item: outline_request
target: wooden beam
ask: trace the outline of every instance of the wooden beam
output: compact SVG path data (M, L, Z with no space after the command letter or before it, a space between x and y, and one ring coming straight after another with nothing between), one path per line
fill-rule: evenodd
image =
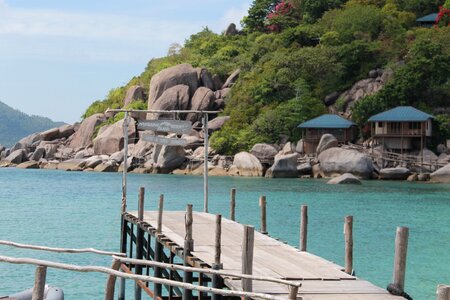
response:
M45 266L40 265L36 267L35 277L35 281L33 290L32 295L32 300L44 300L44 296L46 279L47 267Z
M261 196L259 200L260 212L261 221L261 225L260 232L263 234L267 234L267 224L266 220L267 216L266 211L266 196Z
M307 205L302 205L301 208L301 214L300 233L300 251L307 251L307 235L308 215L308 209Z
M345 244L345 272L348 274L352 274L353 268L353 216L348 216L346 217L345 218L344 228Z
M253 265L254 243L254 227L245 225L244 228L243 240L242 251L242 273L245 274L249 274L249 275L253 274ZM242 287L243 291L252 292L252 279L242 279Z
M234 188L232 188L230 193L230 220L235 221L235 209L236 203L235 205L236 193L236 189Z
M406 227L398 227L397 230L395 244L394 270L393 273L393 284L401 290L404 291L405 282L406 266L407 251L408 245L408 241L409 229Z

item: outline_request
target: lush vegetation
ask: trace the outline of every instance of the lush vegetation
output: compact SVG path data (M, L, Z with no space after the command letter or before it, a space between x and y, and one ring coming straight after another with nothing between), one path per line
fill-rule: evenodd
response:
M63 124L62 122L54 122L47 118L34 115L30 116L18 110L12 108L0 101L0 144L7 147L11 146L22 138L36 132L41 132L51 128L57 127Z
M125 91L128 86L139 84L148 89L151 77L162 69L181 63L189 63L196 67L205 67L224 79L237 68L241 69L241 76L228 98L224 114L230 115L231 119L222 130L213 135L211 143L219 152L230 154L247 149L257 142L277 142L281 135L288 135L294 140L299 138L296 126L301 122L326 112L323 98L333 92L343 92L358 80L366 78L369 70L379 68L392 68L395 72L393 79L377 94L365 98L355 104L353 119L360 124L364 124L368 116L398 105L413 105L433 114L437 108L450 107L450 28L446 22L449 0L397 0L254 0L246 17L242 20L242 34L230 36L214 33L206 28L187 39L183 46L176 44L171 46L166 57L151 60L142 74L134 78L124 87L112 90L104 100L95 102L86 112L84 117L108 108L122 107ZM414 19L439 10L444 13L434 28L417 28ZM436 128L440 129L438 133L441 138L448 136L448 118L439 115Z

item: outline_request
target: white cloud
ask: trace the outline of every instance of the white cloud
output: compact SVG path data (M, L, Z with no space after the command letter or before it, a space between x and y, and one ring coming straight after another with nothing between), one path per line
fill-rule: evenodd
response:
M219 21L218 26L221 27L217 30L221 31L225 30L227 26L231 23L235 23L239 28L240 26L240 22L247 13L250 6L250 2L248 0L246 4L245 2L241 7L237 8L233 7L227 10Z

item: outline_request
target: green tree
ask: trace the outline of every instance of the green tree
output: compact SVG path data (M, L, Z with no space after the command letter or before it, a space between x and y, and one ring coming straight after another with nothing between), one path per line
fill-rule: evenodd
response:
M281 0L254 0L251 5L248 12L248 16L244 17L242 22L244 29L249 32L257 31L262 32L266 31L266 26L265 21L269 13L273 12L274 8Z

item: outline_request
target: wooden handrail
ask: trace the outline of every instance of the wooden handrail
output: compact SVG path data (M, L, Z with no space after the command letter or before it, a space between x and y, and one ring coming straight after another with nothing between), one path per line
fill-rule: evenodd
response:
M52 247L40 246L25 244L12 242L10 241L0 240L0 245L2 245L14 247L18 248L35 250L42 251L62 253L92 253L100 255L113 256L125 256L127 255L119 252L111 252L99 250L92 248L75 249L63 248L56 248Z

